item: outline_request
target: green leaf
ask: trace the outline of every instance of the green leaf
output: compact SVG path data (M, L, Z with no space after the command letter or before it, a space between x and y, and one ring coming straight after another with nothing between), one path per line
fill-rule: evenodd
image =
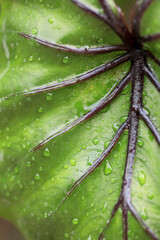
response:
M112 92L129 71L131 66L131 61L127 61L112 69L96 76L84 82L70 86L37 94L26 95L24 94L42 86L46 87L54 83L66 81L106 63L110 62L124 54L126 51L118 51L96 55L82 55L66 52L40 45L34 40L29 40L17 34L24 33L59 45L76 46L78 50L82 47L97 47L123 44L122 41L114 31L102 21L78 8L71 0L14 0L1 0L0 35L0 54L1 58L0 67L0 184L0 215L14 223L28 240L42 239L49 240L77 239L97 240L110 218L113 209L121 193L127 153L128 137L128 130L124 132L111 152L97 169L87 177L73 193L61 204L71 186L98 158L108 146L118 129L127 119L130 107L131 83L105 108L90 119L67 132L51 140L44 146L36 151L30 151L42 141L59 131L94 108L97 104ZM141 118L139 128L131 190L132 203L144 221L160 239L160 223L159 219L160 203L160 173L160 150L159 145L151 132ZM159 131L160 129L159 93L154 85L145 76L143 95L143 106ZM160 4L158 0L153 2L144 15L141 26L142 36L158 33ZM104 239L122 239L122 210L120 206L104 234ZM152 239L129 212L128 221L128 239ZM144 49L149 50L160 59L159 41L144 44ZM98 0L83 0L82 3L103 14L102 8ZM159 66L152 60L146 59L158 80L160 76ZM119 17L114 1L109 1L112 11ZM124 1L118 0L117 4L124 4Z

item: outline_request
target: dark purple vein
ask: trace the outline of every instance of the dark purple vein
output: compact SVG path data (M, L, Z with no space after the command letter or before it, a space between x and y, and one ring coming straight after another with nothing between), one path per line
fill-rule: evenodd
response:
M116 51L127 50L127 48L123 45L108 46L92 47L93 48L85 47L77 47L65 45L60 45L55 43L49 42L49 41L38 38L24 33L20 33L18 34L24 37L29 39L36 40L36 42L47 47L54 48L54 49L59 50L64 52L68 52L78 54L95 54L106 53Z
M145 63L145 62L142 51L136 51L133 60L132 65L134 73L132 81L132 93L131 98L130 115L129 132L128 143L126 161L122 187L122 211L123 233L123 238L124 240L128 240L128 204L131 200L131 186L133 171L133 167L135 158L137 139L138 134L139 118L139 108L142 107L142 95L144 79L143 67Z
M49 86L41 86L37 88L31 89L30 91L26 92L24 92L24 95L30 95L45 92L51 91L57 89L64 87L65 87L76 84L76 83L83 82L96 76L99 74L103 73L108 70L112 69L117 66L127 61L131 58L131 53L127 53L123 55L108 63L106 63L100 66L89 71L69 80L67 80L60 82L48 85Z
M124 88L129 82L131 78L131 71L130 71L127 76L125 76L122 80L109 95L105 97L90 111L84 115L77 119L73 122L72 123L65 127L61 130L54 134L53 134L44 140L40 143L34 148L33 147L32 151L35 151L42 147L50 141L59 136L69 131L69 130L91 118L97 113L99 112L110 103L114 100L113 99L117 97L118 95Z
M154 54L147 50L144 51L146 56L153 60L154 62L160 66L160 61Z
M144 72L146 76L147 76L157 89L160 93L160 83L157 78L156 78L151 70L148 66L145 66L144 68Z
M104 151L101 155L92 165L87 171L85 171L83 175L77 180L75 182L71 187L68 192L65 198L64 198L62 203L66 200L77 187L81 184L83 180L91 174L103 161L108 155L114 147L124 131L124 130L128 128L129 117L121 126L117 131L115 135L111 141L109 145Z
M142 42L150 42L155 41L160 39L160 33L156 33L156 34L145 36L141 37Z
M149 128L153 134L159 145L160 143L160 134L157 129L153 123L142 108L139 109L140 115L146 124Z
M134 11L135 15L133 16L132 23L132 31L135 38L136 36L137 40L140 36L140 28L141 20L145 12L149 6L154 0L143 0L143 1L141 4L139 0L138 0L135 5L133 9L134 9Z
M130 211L133 216L140 224L146 233L154 240L158 240L158 238L154 233L142 219L140 215L139 215L137 211L132 204L133 203L129 203L128 206L129 211Z

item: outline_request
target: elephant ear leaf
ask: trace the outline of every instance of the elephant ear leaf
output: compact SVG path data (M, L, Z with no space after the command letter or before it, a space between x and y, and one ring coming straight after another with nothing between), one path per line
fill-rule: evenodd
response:
M160 239L159 213L160 209L159 175L160 165L160 121L159 100L160 84L158 80L160 76L159 43L160 45L159 20L160 2L156 0L137 0L131 12L131 30L127 25L122 11L118 4L124 4L124 0L119 0L117 4L113 0L53 0L36 0L16 1L1 0L0 34L1 38L0 50L1 54L0 75L1 82L0 87L1 120L0 127L0 215L14 223L28 240L43 239L78 239L98 240L107 239Z

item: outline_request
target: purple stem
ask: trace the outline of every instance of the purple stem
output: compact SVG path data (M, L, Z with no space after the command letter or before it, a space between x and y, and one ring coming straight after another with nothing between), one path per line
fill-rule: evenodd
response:
M160 83L154 75L151 70L148 66L145 66L144 68L144 72L145 74L150 80L157 89L160 93Z
M69 80L67 80L49 85L47 86L43 86L36 88L32 89L28 92L24 92L24 95L31 95L39 93L51 91L57 89L68 86L73 85L80 82L83 82L96 76L99 74L106 72L108 70L112 69L117 66L123 63L124 62L128 61L131 57L131 53L127 53L123 55L108 63L106 63L98 67L91 70L76 77Z
M63 51L64 52L68 52L78 54L94 54L106 53L116 51L127 50L127 49L124 45L106 46L95 47L91 48L87 47L82 47L78 48L73 46L61 45L55 43L49 42L49 41L38 38L24 33L20 33L18 34L24 37L32 40L36 40L36 42L47 47L53 48L57 50Z
M160 143L160 134L155 126L148 116L146 115L145 111L141 108L139 109L140 115L141 116L143 120L149 128L153 134L159 145Z

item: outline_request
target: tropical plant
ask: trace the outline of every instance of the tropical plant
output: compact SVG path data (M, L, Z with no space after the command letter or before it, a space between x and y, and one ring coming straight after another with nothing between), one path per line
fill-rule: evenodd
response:
M160 0L137 0L131 12L131 27L127 25L121 8L112 0L50 0L44 1L40 0L12 1L1 0L1 74L1 127L0 164L1 198L0 215L16 224L27 239L96 239L160 239L160 227L159 220L160 205L159 176L160 136L159 132L160 126L159 96L160 84L158 80L160 63L158 50L160 46L159 20ZM116 3L128 5L132 3L120 0Z

